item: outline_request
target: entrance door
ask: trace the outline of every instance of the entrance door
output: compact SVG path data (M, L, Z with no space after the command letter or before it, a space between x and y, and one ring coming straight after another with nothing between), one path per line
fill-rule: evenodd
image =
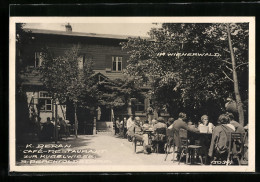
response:
M104 107L106 106L100 106L101 110L101 114L100 121L104 121L102 122L106 121L107 122L111 120L111 109L109 108Z

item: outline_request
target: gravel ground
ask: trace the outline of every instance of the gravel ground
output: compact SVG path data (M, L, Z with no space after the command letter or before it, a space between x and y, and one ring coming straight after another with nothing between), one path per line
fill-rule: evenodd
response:
M72 161L73 160L78 161L74 163L63 162L63 164L75 165L82 164L92 164L96 165L100 164L119 165L178 165L177 161L172 162L172 154L169 155L166 161L164 162L165 154L160 154L152 153L147 155L143 153L143 147L138 145L136 154L134 151L134 145L126 139L116 136L111 132L100 132L96 135L79 135L77 139L73 136L58 142L58 144L54 146L54 142L31 142L32 146L26 148L26 144L18 145L17 158L17 165L22 165L22 166L30 164L31 165L54 165L60 163L49 163L45 161L49 160L64 161L68 160ZM43 153L37 153L42 145ZM72 158L68 158L68 156L73 156ZM37 161L42 161L41 163L37 163ZM32 152L37 151L36 154ZM41 144L39 148L38 144ZM179 164L183 166L183 163ZM53 144L51 146L48 144Z

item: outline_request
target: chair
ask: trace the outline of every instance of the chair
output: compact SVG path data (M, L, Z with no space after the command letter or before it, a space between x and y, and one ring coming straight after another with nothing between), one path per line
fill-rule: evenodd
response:
M139 142L139 146L143 146L143 139L142 135L136 134L134 134L132 139L134 146L134 151L136 154L136 149Z
M165 153L166 155L164 160L166 161L168 155L171 148L172 146L173 148L173 163L174 161L175 146L174 137L174 130L172 129L166 129L166 140L165 149Z
M156 146L155 148L157 155L159 152L159 145L161 144L165 144L166 142L166 128L157 128L155 131L155 135L153 141L154 145Z
M244 155L244 133L237 133L231 132L229 136L229 140L228 153L226 165L228 165L231 163L228 161L233 161L236 157L236 159L239 165L241 165L241 161Z
M186 164L188 164L188 159L190 159L190 164L192 164L195 157L199 156L201 166L202 164L203 166L203 162L202 157L199 151L202 147L201 145L200 147L200 142L197 140L195 140L194 145L192 144L191 146L190 141L187 136L187 132L186 130L186 134L179 134L180 136L180 156L178 164L180 164L181 159L185 156L186 158ZM183 132L183 130L178 131L181 132Z
M244 144L243 153L244 153L243 158L244 162L247 161L248 161L248 133L247 131L244 135L244 141L243 139Z
M129 134L131 133L132 137L132 139L134 146L134 151L136 154L136 149L139 142L139 146L142 146L143 144L143 133L141 129L141 128L134 126L133 126L132 130L128 130L132 132L128 132L130 133Z

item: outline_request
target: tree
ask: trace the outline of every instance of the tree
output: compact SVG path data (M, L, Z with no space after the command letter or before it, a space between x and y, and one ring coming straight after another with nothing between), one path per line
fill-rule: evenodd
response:
M141 93L142 91L140 87L134 83L134 80L129 79L127 80L117 79L113 81L111 79L110 82L99 82L98 85L98 96L99 104L114 109L127 109L127 107L131 98L141 99L143 97Z
M24 134L33 132L33 124L35 124L35 121L30 120L29 111L26 93L22 85L23 81L22 76L26 71L26 66L25 61L27 60L27 56L23 54L22 49L23 51L23 47L27 44L30 44L33 40L30 32L28 32L24 31L24 23L16 23L16 84L16 118L20 118L16 120L16 137L17 141L24 138L24 137L21 136Z
M92 69L92 61L86 61L81 69L80 66L79 53L80 47L78 46L74 46L65 52L64 56L60 56L56 57L47 47L42 55L43 59L42 67L40 68L40 72L42 76L42 80L48 91L51 94L54 101L57 99L60 103L64 103L70 101L73 103L75 114L75 134L77 138L77 134L78 125L77 118L77 107L90 107L94 105L96 101L95 97L96 89L95 84L89 77L94 73Z
M248 23L228 23L226 24L214 24L216 28L212 29L211 33L215 33L215 34L220 32L222 35L218 39L227 42L229 44L221 49L227 52L227 56L225 61L225 66L229 71L229 76L224 70L222 71L226 78L233 82L233 88L237 107L237 111L239 118L240 125L244 125L244 111L243 104L241 98L240 90L242 90L242 93L245 93L244 97L246 102L248 99L248 90L247 92L248 84L248 29ZM241 83L240 86L241 88L239 88L239 82ZM216 45L215 45L218 49L220 48ZM244 83L246 87L243 88Z
M141 83L151 82L153 96L158 104L166 104L168 111L176 116L176 113L182 110L186 112L197 119L202 114L216 114L215 119L219 113L224 111L224 103L226 98L234 93L233 83L227 73L228 70L232 74L230 66L231 65L229 47L225 24L201 24L189 23L185 24L181 23L164 23L160 29L151 29L150 34L152 40L137 38L130 38L127 43L122 43L122 47L127 50L130 55L128 62L127 70L128 74L138 78ZM247 45L248 39L248 24L235 24L231 32L232 36L233 45L236 44L236 62L242 66L237 67L241 88L245 101L247 96L247 79L241 79L247 71L246 64L248 61L247 57L248 51ZM213 108L213 112L208 110Z

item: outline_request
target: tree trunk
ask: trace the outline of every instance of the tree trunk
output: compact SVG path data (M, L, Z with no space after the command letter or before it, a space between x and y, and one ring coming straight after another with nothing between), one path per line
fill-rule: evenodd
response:
M57 124L58 120L57 107L57 102L55 99L55 126L54 130L55 132L55 144L57 144L58 138L58 128Z
M75 133L76 139L78 137L77 134L78 126L77 113L77 106L78 105L74 104L75 114Z
M238 112L239 118L239 122L243 127L244 125L244 116L243 105L241 101L241 97L239 91L238 81L236 69L236 63L233 49L231 40L231 36L230 31L229 24L227 24L227 28L228 40L231 57L232 65L233 74L234 88L235 97L237 105Z

